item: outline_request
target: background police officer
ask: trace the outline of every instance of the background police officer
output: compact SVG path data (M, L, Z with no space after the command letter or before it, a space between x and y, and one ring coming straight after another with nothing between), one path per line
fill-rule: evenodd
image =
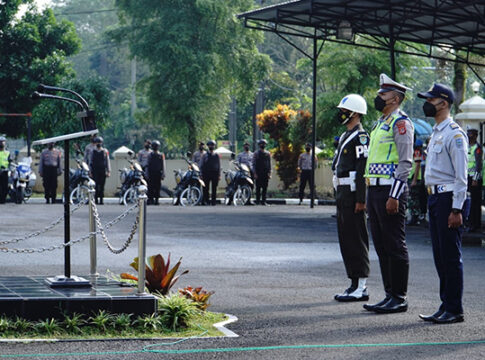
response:
M265 150L267 143L266 139L262 139L258 141L259 150L254 153L253 158L253 171L254 177L256 181L256 204L267 205L266 200L267 189L269 181L271 177L271 156L269 152Z
M165 177L165 155L159 151L161 145L158 140L154 140L151 145L153 150L148 156L146 172L145 171L148 181L148 198L147 203L157 205L159 204L159 198L160 194L161 182Z
M220 155L214 152L216 144L214 140L209 140L207 144L209 151L205 153L202 157L200 164L203 179L205 183L204 192L204 203L209 206L209 184L211 184L211 199L210 204L214 206L216 205L217 186L220 179L221 168L220 161Z
M191 160L196 163L200 166L202 158L206 152L204 149L204 142L199 142L199 147L197 151L192 155L192 159Z
M471 203L470 204L470 211L468 221L469 231L473 232L481 230L481 214L482 174L483 148L477 143L478 131L477 129L468 129L467 132L469 144L468 151L468 191L470 194Z
M40 157L39 168L39 173L43 180L44 191L45 195L46 202L48 205L50 201L54 204L56 200L56 192L58 183L57 178L61 173L61 151L55 148L53 143L49 143L48 148L43 150Z
M464 321L462 304L463 284L463 267L461 255L462 213L466 196L467 182L467 141L464 131L450 118L450 109L454 101L454 93L448 86L441 84L436 84L427 92L418 93L418 97L427 99L422 109L427 117L434 117L436 123L429 144L425 175L425 181L430 194L428 199L429 213L429 225L435 264L440 281L440 294L441 304L438 310L432 315L419 315L423 320L438 323L449 323L460 322Z
M336 190L337 212L337 222L340 247L348 278L351 278L351 286L341 294L334 295L337 301L366 301L369 297L366 286L366 280L369 274L369 260L368 253L369 245L365 211L366 186L364 176L368 151L369 137L361 124L361 117L367 113L367 104L362 96L355 94L350 94L343 98L338 105L339 111L337 118L339 122L347 127L347 131L341 135L339 145L331 167L334 173L334 186Z
M252 168L253 152L250 151L250 144L246 141L243 146L244 151L243 151L238 154L236 159L238 163L244 164L248 166L251 171Z
M297 171L300 175L299 196L300 201L299 202L300 206L304 197L304 192L307 182L311 190L313 188L312 179L312 157L310 153L312 146L313 145L309 143L305 143L305 152L299 155ZM314 158L315 162L317 162L317 158L315 155Z
M6 203L6 198L8 191L8 168L11 161L10 152L6 148L6 139L4 136L0 136L0 204Z
M137 160L140 165L145 172L148 165L148 158L152 151L151 146L151 141L150 139L146 139L144 143L144 148L140 150L139 151L137 155Z
M420 199L422 188L422 176L421 165L423 158L423 143L421 139L416 139L414 146L413 161L412 168L410 173L408 177L409 193L408 206L411 217L409 221L405 224L410 226L415 225L419 225L421 220L420 218L421 212Z
M96 204L103 204L104 193L104 189L106 178L110 176L111 170L109 155L108 150L103 147L103 138L100 136L94 139L95 147L91 152L88 164L89 164L93 178L95 182L95 200Z
M371 133L368 159L366 169L366 176L369 184L367 205L369 216L369 221L374 245L378 256L385 293L385 299L375 304L365 304L364 309L380 313L391 313L407 311L408 306L406 297L407 293L409 266L408 252L405 239L405 228L407 197L407 179L412 166L414 128L411 121L406 114L399 109L400 105L404 99L406 90L411 90L404 85L396 82L384 74L380 74L380 89L375 100L375 108L383 114L376 123Z

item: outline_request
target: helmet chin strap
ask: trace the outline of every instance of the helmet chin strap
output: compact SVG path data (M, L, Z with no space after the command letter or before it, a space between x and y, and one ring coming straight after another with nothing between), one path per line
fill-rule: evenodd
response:
M345 125L350 121L353 116L354 116L355 112L351 112L351 113L346 121L345 121L341 124Z

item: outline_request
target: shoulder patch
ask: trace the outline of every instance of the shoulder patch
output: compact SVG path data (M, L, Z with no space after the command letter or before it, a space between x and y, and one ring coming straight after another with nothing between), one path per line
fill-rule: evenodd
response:
M454 136L454 139L457 139L463 137L461 133L457 134Z
M406 124L405 120L401 120L397 122L396 121L396 125L398 129L399 134L402 135L406 134Z
M363 133L365 134L360 134L359 136L359 140L362 145L366 145L368 142L368 138L367 134Z
M458 149L464 148L463 147L463 138L461 137L457 138L455 138L455 142Z

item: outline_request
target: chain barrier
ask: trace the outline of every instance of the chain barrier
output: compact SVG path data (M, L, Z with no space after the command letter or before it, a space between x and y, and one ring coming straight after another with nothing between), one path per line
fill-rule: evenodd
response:
M0 245L4 245L13 243L17 243L23 241L36 237L45 233L49 231L58 225L65 217L65 215L63 215L47 226L45 228L26 235L24 237L11 239L11 240L0 241ZM74 208L70 210L70 211L71 216L74 212L80 208L85 205L84 202L79 202Z
M67 243L63 243L58 245L53 245L48 247L32 248L19 248L21 249L0 247L0 252L7 253L29 253L27 254L35 253L41 253L47 251L52 251L65 248L65 247L74 245L90 238L90 236L100 234L111 252L118 254L124 251L130 244L138 227L139 215L137 216L129 237L123 246L119 249L113 248L106 237L105 232L108 229L119 222L135 209L138 207L138 203L131 207L114 219L102 226L94 201L91 204L95 218L98 227L97 231L93 233L91 232L77 239L72 240ZM50 226L56 222L59 223L63 218L57 220L48 226ZM82 204L71 211L73 212L82 206ZM41 233L46 232L41 229Z
M126 242L118 249L113 247L106 236L105 231L120 221L125 217L133 210L138 207L138 202L119 216L110 222L106 224L103 229L97 208L93 199L92 198L90 202L93 210L93 213L98 230L95 232L100 234L109 251L110 251L114 254L119 254L125 251L129 247L136 232L138 227L139 219L139 214L137 215L133 226L129 236Z

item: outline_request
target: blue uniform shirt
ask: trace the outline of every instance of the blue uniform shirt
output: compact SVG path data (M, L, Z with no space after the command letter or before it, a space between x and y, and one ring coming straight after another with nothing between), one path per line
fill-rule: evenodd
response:
M450 117L439 124L433 127L433 132L430 139L427 155L425 171L425 182L427 186L453 184L453 201L452 208L461 209L466 198L467 184L467 164L468 140L466 135L459 125L454 122Z

